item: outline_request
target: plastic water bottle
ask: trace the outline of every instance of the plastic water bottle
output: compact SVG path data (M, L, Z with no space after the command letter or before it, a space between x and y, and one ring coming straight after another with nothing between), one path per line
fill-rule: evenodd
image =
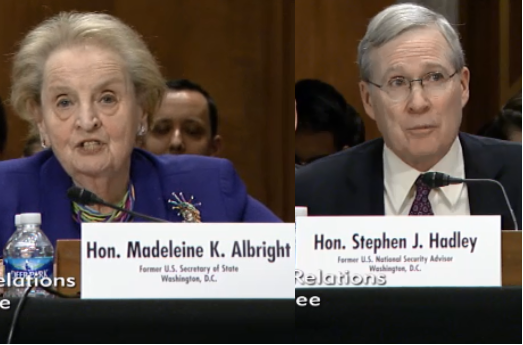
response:
M22 215L19 214L15 215L15 227L16 231L20 230L21 228L21 216Z
M297 250L298 252L297 243L296 223L296 219L299 217L307 217L308 215L308 208L306 207L295 207L295 266L297 262Z
M21 297L29 283L37 284L41 282L45 286L49 286L53 279L53 266L54 250L52 244L44 233L41 228L41 215L38 213L26 213L19 216L19 225L16 232L12 235L3 251L5 271L5 281L11 286L6 286L4 297ZM34 297L52 297L45 290L37 287L30 292L29 296ZM18 222L15 216L15 224Z

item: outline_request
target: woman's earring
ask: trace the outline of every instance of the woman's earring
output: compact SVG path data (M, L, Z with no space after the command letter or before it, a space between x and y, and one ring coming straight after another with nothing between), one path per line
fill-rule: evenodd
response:
M145 126L142 124L138 132L138 136L144 136L146 131Z
M41 142L41 146L43 149L47 149L48 148L46 144L45 139L42 139Z

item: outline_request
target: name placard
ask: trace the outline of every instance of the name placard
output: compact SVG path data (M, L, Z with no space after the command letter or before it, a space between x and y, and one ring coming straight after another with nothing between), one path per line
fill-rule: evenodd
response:
M466 286L501 286L501 242L500 217L440 216L436 217L353 217L297 218L296 223L296 255L295 288L334 287L403 287L426 286L443 287Z
M295 263L295 235L294 224L253 224L239 223L235 224L139 223L83 223L82 227L81 254L81 286L82 298L90 299L129 298L214 298L287 299L294 298L294 289L292 283L292 274Z

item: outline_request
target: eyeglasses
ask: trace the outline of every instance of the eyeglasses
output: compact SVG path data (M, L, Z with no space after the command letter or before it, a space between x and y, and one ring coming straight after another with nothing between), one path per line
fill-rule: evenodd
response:
M422 88L427 96L434 96L442 93L442 92L447 90L448 83L459 71L455 71L451 76L443 72L432 72L425 75L422 78L410 80L401 76L391 78L386 84L380 85L368 80L367 82L377 87L388 95L391 100L400 102L405 100L410 96L412 89L412 82L420 82Z

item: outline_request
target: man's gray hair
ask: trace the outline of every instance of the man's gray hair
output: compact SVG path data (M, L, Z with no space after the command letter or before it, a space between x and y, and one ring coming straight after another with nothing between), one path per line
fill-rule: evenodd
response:
M451 62L454 68L459 71L465 66L465 59L464 54L457 31L452 26L444 16L420 5L408 3L392 5L379 13L371 20L367 28L367 31L358 48L358 61L360 72L360 78L368 81L371 77L371 63L370 54L373 49L378 48L394 39L407 31L417 28L431 26L435 26L442 34L450 46L450 56Z

